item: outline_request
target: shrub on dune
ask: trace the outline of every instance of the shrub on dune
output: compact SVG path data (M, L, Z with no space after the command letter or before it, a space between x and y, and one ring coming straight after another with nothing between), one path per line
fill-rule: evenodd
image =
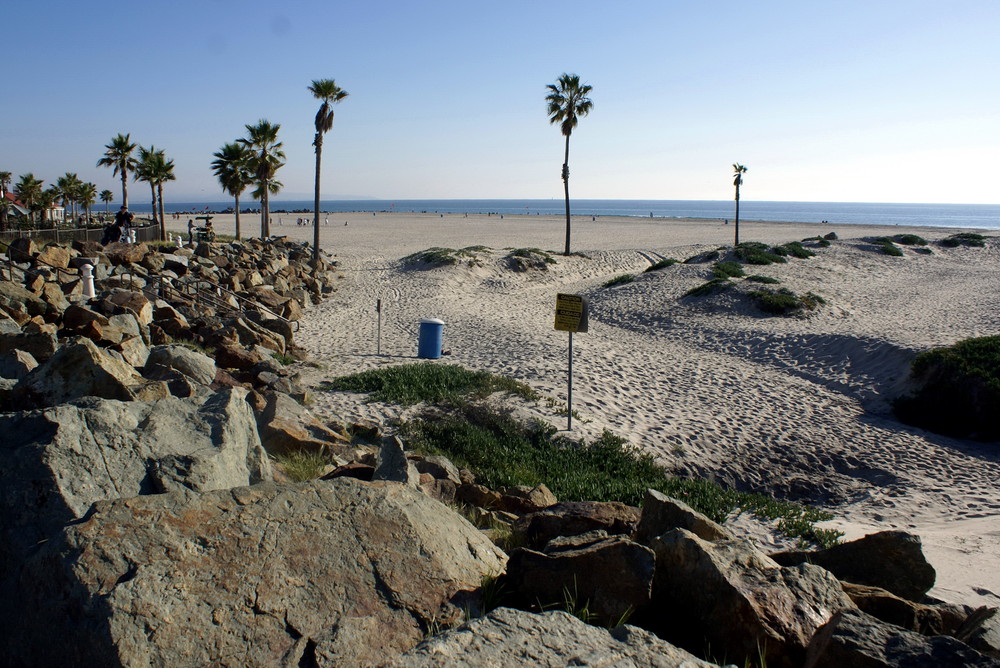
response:
M984 440L1000 440L1000 335L963 340L952 346L934 349L920 354L912 362L911 376L919 386L913 395L898 398L894 405L895 413L903 422L939 433L957 437Z

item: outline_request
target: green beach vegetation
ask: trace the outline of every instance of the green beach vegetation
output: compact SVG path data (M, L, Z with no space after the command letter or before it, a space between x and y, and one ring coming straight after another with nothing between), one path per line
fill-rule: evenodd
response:
M914 393L897 399L894 404L895 413L901 421L939 433L962 438L971 438L989 441L1000 440L1000 335L962 340L952 346L933 349L919 354L912 363L911 376L918 388Z
M839 532L819 529L816 523L833 517L816 509L755 494L726 489L709 481L671 477L652 457L629 444L626 440L606 431L593 441L574 440L558 435L555 427L539 422L525 423L514 418L511 410L500 404L478 400L496 392L510 392L534 401L539 397L522 383L488 373L469 371L459 366L427 363L387 367L330 380L323 389L371 392L369 399L407 404L427 403L419 416L399 426L410 448L429 454L444 454L460 466L468 467L484 485L496 488L513 485L547 485L560 499L568 501L615 501L640 506L646 489L652 488L680 499L719 523L740 510L777 522L780 531L805 543L828 546L839 541Z
M671 258L665 258L656 262L646 269L645 268L645 272L651 272L660 270L671 266L679 263L679 260Z
M422 265L433 267L458 264L464 262L471 266L479 263L479 255L489 251L488 247L476 245L458 249L439 247L432 247L404 257L400 260L403 265L412 267Z
M608 288L633 282L636 277L632 274L621 274L610 279L603 284L603 288Z

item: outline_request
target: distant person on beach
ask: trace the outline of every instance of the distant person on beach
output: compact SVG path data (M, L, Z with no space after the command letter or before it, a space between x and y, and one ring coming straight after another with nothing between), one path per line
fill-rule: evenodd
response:
M192 219L189 219L187 224L189 240L189 243L193 244L194 240L194 224Z
M209 242L214 242L216 237L211 221L207 221L204 229L205 239Z

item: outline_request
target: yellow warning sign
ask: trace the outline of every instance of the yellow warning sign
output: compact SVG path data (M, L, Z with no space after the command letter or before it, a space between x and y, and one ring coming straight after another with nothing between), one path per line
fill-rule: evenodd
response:
M557 294L554 328L559 331L586 333L588 328L588 303L587 298L581 295L567 294Z

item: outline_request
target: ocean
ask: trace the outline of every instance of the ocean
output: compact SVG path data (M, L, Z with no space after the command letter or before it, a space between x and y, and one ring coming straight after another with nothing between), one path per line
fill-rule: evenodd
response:
M833 224L867 224L1000 230L1000 204L936 204L781 202L740 200L740 220L753 221L829 222ZM439 200L322 200L321 207L325 212L382 211L443 213L487 213L513 215L564 215L564 201L559 199L531 200L499 199L443 199ZM585 216L613 216L731 220L734 214L734 201L682 200L608 200L580 199L571 201L571 214ZM164 211L185 213L231 209L233 202L167 202ZM312 211L313 200L271 201L272 212ZM131 209L137 213L149 213L149 205L133 198ZM241 203L243 210L260 207L258 202Z

